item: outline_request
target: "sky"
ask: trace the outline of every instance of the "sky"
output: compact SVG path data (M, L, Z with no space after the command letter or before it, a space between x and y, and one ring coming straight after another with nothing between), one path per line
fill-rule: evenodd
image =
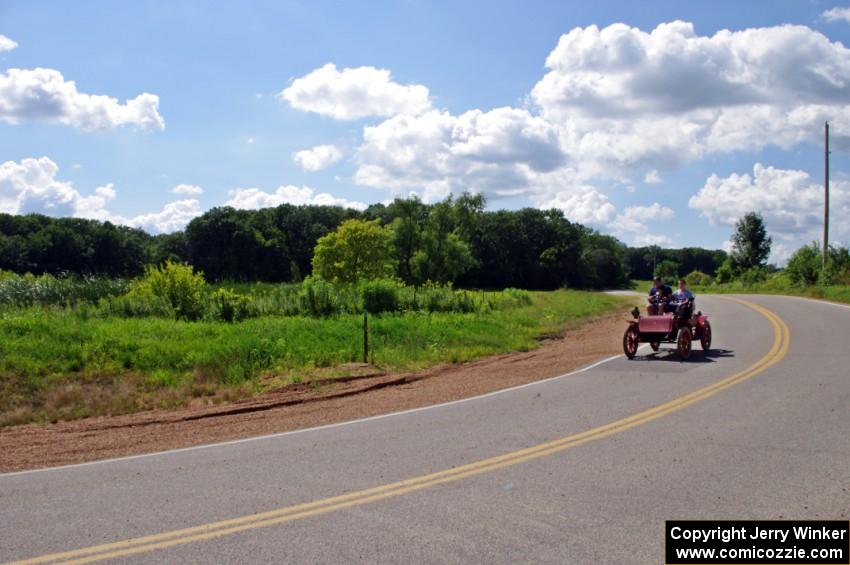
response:
M174 1L0 2L0 212L85 217L140 227L152 233L173 232L212 207L257 208L282 204L332 204L357 208L415 194L429 203L467 191L485 194L489 209L558 208L569 218L636 245L727 247L736 219L752 209L762 214L774 241L772 261L782 264L796 247L822 238L824 121L831 126L831 241L850 243L850 42L850 3L823 0L725 2L635 1L551 2L380 0L369 2L290 1L221 3Z

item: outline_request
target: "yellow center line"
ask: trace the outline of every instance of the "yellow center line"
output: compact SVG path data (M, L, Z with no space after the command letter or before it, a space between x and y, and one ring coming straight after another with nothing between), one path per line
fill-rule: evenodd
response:
M774 329L774 340L769 352L748 368L705 387L631 416L569 436L442 471L363 490L264 512L187 528L74 550L61 552L9 563L8 565L30 565L46 563L80 564L144 553L193 542L202 541L327 513L410 493L501 469L550 455L642 425L684 408L752 377L778 362L787 354L790 342L790 331L784 321L768 309L744 300L728 297L723 298L752 308L767 319Z

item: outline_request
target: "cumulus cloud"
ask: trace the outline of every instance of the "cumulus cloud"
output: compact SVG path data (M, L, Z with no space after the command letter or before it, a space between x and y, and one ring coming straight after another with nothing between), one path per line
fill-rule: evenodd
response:
M130 125L143 129L164 130L165 123L158 110L159 98L155 94L144 93L121 104L117 99L102 95L92 95L79 92L74 81L66 81L60 72L52 69L37 68L33 69L9 69L0 75L0 121L14 124L22 122L39 121L69 125L84 130L100 130Z
M342 158L342 152L333 144L319 145L312 148L299 151L293 154L293 161L299 165L306 171L314 172L322 169L336 162Z
M194 218L202 214L199 201L195 199L186 199L168 203L158 212L140 215L120 222L131 226L140 228L153 233L170 233L182 229Z
M231 199L224 204L239 209L257 209L278 206L282 204L305 205L316 205L339 206L360 210L364 210L367 206L363 203L335 197L328 193L316 193L312 188L305 186L299 187L292 185L279 186L274 192L266 192L256 188L238 188L230 191Z
M600 169L611 166L667 168L709 153L759 148L771 143L786 148L802 141L818 141L823 120L837 121L843 131L850 129L850 50L808 27L787 25L734 31L722 30L711 36L699 36L691 23L676 21L659 25L649 33L623 24L577 28L562 36L546 61L547 73L532 89L529 100L547 120L560 126L563 148L575 161L592 163Z
M74 217L100 220L142 228L155 233L171 232L183 228L188 221L201 213L200 206L197 200L184 200L167 204L160 212L128 218L112 213L107 206L117 197L117 191L112 183L97 187L92 194L84 194L77 190L71 182L59 180L57 176L59 169L58 165L48 157L22 159L21 163L10 161L0 164L0 212L15 214L37 213L57 217Z
M782 261L787 258L787 254L800 246L822 237L823 203L823 184L812 179L805 171L780 169L755 163L752 174L733 174L727 177L712 176L707 179L704 185L689 201L689 207L700 212L713 225L733 226L741 216L750 211L760 212L764 218L767 230L773 237L777 245L772 256L774 260ZM831 181L830 192L830 209L832 218L844 218L850 216L850 180ZM839 222L831 222L832 238L845 241L850 237L850 225ZM785 248L785 257L778 252Z
M10 51L16 48L19 45L15 41L1 34L0 35L0 53L7 51Z
M822 18L829 22L835 22L842 21L850 23L850 7L834 7L825 11L821 14Z
M351 120L373 116L386 117L398 114L420 114L431 108L428 88L419 84L402 85L392 81L390 71L369 66L339 70L331 63L294 80L291 85L282 91L279 96L293 107L300 110L311 112L341 120Z
M203 193L203 188L199 186L188 184L179 184L171 189L171 192L175 194L192 195L199 195Z
M364 140L356 155L358 166L353 179L359 185L391 189L395 191L422 190L425 200L439 199L452 192L468 191L485 193L489 198L523 193L528 190L535 175L553 171L564 163L564 156L559 147L557 131L551 124L525 110L505 107L485 112L473 110L458 116L442 111L431 111L419 116L399 115L364 129Z
M649 206L634 206L626 207L608 226L611 232L621 237L631 237L633 244L638 246L655 245L671 245L672 241L668 236L649 233L648 223L654 224L658 222L672 219L676 215L671 208L663 206L656 202Z
M645 174L644 181L645 184L651 184L649 185L659 184L663 181L661 176L657 170L653 169Z

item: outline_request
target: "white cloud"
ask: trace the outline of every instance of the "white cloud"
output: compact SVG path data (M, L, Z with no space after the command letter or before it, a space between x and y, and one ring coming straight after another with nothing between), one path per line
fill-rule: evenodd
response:
M0 75L0 121L14 124L22 122L39 121L69 125L84 130L96 130L113 128L125 125L132 125L142 129L164 129L165 123L158 110L159 98L155 94L144 93L122 104L116 99L108 96L87 94L79 92L74 81L66 81L60 72L52 69L38 68L32 70L20 69L9 69Z
M203 193L203 188L199 186L188 184L178 184L171 189L171 192L175 194L192 195L199 195Z
M71 182L56 179L59 168L49 157L23 159L20 163L10 161L0 164L0 212L15 214L37 213L57 217L74 217L100 220L142 228L157 233L174 231L183 228L188 221L201 213L198 200L185 200L169 203L160 212L128 218L110 212L107 207L118 195L112 183L98 187L92 194L85 195L78 191Z
M825 11L821 15L825 20L829 22L833 22L842 21L850 23L850 7L834 7L830 9Z
M657 170L653 169L645 174L644 183L650 185L659 184L663 182L663 180L661 176Z
M186 199L167 203L160 212L140 215L128 220L121 222L134 227L138 227L153 233L170 233L182 229L194 218L202 214L199 202L195 199Z
M299 151L293 154L293 161L298 164L306 171L318 171L336 162L342 158L342 152L333 144L319 145L312 148Z
M317 205L338 206L362 210L366 208L366 204L335 197L328 193L316 193L312 188L305 186L299 187L292 185L279 186L274 192L266 192L256 188L238 188L230 191L231 199L224 204L239 209L257 209L278 206L285 203L296 205Z
M357 184L397 191L422 190L425 200L439 199L452 192L456 193L466 190L485 193L489 198L533 192L534 177L555 170L563 164L565 158L558 145L557 130L543 119L532 115L526 110L505 107L485 112L473 110L456 117L448 112L432 111L418 116L400 115L364 129L364 140L356 155L358 167L353 179Z
M249 137L246 141L247 144L251 145L255 143L255 138L251 137Z
M15 49L19 45L15 41L10 38L0 34L0 53L8 51Z
M672 219L676 215L671 208L663 206L656 202L649 206L633 206L627 207L607 226L612 232L620 237L631 236L633 244L638 246L655 245L672 245L672 241L668 236L651 234L647 224L654 225L658 222Z
M804 171L779 169L756 163L752 174L733 174L724 178L713 175L707 179L704 185L689 201L690 208L697 210L713 225L734 226L738 219L747 212L756 211L764 217L766 227L776 244L772 259L782 261L788 257L778 254L780 244L788 254L800 246L822 238L823 200L823 185L813 179ZM846 242L850 236L850 223L835 221L850 216L850 180L831 181L830 193L831 229L831 239Z
M614 167L627 170L639 167L668 168L710 153L759 148L771 143L786 149L802 141L818 142L826 118L836 122L837 130L850 131L850 50L808 27L787 25L734 31L722 30L711 36L697 36L692 24L679 21L660 24L650 33L618 23L599 30L597 26L577 28L562 36L546 61L548 72L534 87L528 99L546 119L560 127L563 148L575 161L597 172Z
M390 71L367 66L338 70L334 64L330 63L294 80L291 85L280 93L279 97L297 109L331 117L340 120L351 120L373 116L387 117L397 114L419 114L429 110L431 106L428 89L424 86L416 84L402 85L392 81Z

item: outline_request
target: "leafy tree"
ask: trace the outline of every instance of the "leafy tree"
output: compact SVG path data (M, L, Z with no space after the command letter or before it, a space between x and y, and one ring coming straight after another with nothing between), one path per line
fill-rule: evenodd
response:
M132 282L129 297L148 301L154 298L167 302L172 308L179 319L196 320L200 318L203 312L202 293L206 283L203 273L195 272L191 265L174 263L167 261L161 266L149 266L145 272L145 276Z
M753 268L765 266L771 250L772 239L768 236L762 216L755 212L748 212L737 222L735 232L732 237L732 260L735 267L741 271L747 271Z
M680 265L674 261L668 260L662 260L657 266L654 276L660 276L665 283L675 283L679 277Z
M344 221L337 230L322 237L318 240L313 257L313 274L321 278L333 282L354 283L361 280L367 280L390 276L392 272L391 251L392 233L388 228L380 226L380 220L370 221L352 219Z
M393 253L397 267L397 277L408 284L413 284L416 280L414 269L414 256L421 246L422 240L422 232L428 211L416 196L408 199L395 199L388 209L394 217L391 224L393 235Z
M457 211L452 205L451 198L432 206L424 228L422 232L421 247L413 257L413 262L416 278L420 282L430 281L442 283L452 282L461 274L467 270L475 263L468 244L462 239L457 227Z

